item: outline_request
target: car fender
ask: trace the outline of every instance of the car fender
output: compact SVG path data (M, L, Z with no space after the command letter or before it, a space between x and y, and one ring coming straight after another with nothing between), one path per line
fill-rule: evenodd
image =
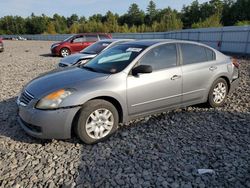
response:
M126 122L128 115L126 103L126 97L122 96L117 93L109 91L98 90L100 91L90 92L92 93L87 93L83 95L79 98L78 99L76 103L81 106L87 102L94 99L99 98L111 98L117 101L120 105L122 112L123 115L122 120L124 122Z
M58 48L59 48L58 51L60 52L62 48L68 48L72 53L72 47L71 49L70 45L64 43L64 44L59 45Z
M228 79L230 81L228 82L232 82L230 80L230 74L227 72L222 72L218 74L217 74L209 80L209 82L208 87L206 92L206 96L208 96L208 95L213 83L214 83L214 81L221 77L224 77ZM230 85L229 86L230 88Z

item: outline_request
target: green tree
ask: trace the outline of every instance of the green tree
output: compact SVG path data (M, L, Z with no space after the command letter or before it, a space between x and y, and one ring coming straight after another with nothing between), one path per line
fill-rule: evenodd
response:
M53 16L53 20L56 32L56 33L60 33L61 34L66 33L68 29L67 25L67 21L65 17L63 16L57 15L59 14L54 14Z
M183 25L183 24L180 18L178 18L177 13L170 8L168 8L163 10L162 9L161 16L160 23L159 23L157 28L159 28L156 30L161 31L168 31L182 29Z
M190 28L192 24L200 21L201 12L200 10L200 6L198 0L196 0L192 2L190 6L184 6L182 10L182 21L185 29L186 28Z
M127 24L130 26L136 25L134 26L142 25L144 22L145 13L141 10L140 10L138 5L135 3L133 3L129 8L127 14Z
M104 24L107 28L107 32L118 32L119 28L118 22L117 15L115 15L110 11L108 11L104 17Z
M192 24L192 28L200 28L215 27L220 27L223 25L220 22L220 16L219 14L215 14L211 16L205 20L197 23Z
M80 20L79 19L78 15L74 14L71 15L71 16L67 18L67 26L70 27L75 23L76 23Z
M155 17L157 14L156 3L155 5L154 1L151 0L149 3L148 7L147 8L147 13L145 17L145 23L147 23L147 25L151 25L153 22L155 18Z
M55 27L53 22L49 22L47 26L47 28L46 33L51 34L56 34L56 32Z
M1 19L0 20L0 26L2 33L11 34L22 34L26 33L25 19L19 16L6 16Z
M250 25L250 21L244 20L242 21L240 21L236 22L235 26L249 26Z
M70 26L69 31L70 34L75 34L79 32L79 24L78 23L74 23Z
M27 33L30 34L40 34L44 32L45 30L46 32L47 26L47 18L44 16L35 16L32 12L31 16L26 19L26 23Z
M250 1L248 0L237 0L232 6L231 8L231 12L233 23L235 23L239 21L250 20L250 12L249 14L250 6Z
M95 14L89 17L89 21L102 22L103 18L104 17L100 14Z

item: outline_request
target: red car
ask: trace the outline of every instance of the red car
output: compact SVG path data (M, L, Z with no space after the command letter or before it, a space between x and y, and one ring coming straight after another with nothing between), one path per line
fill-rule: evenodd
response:
M104 39L110 39L112 38L111 35L103 33L84 33L82 34L78 34L71 36L63 41L58 43L54 43L51 47L51 53L54 55L60 56L64 57L74 53L80 52L83 49L87 47L97 41Z
M3 41L1 37L0 39L0 52L3 52L4 50Z

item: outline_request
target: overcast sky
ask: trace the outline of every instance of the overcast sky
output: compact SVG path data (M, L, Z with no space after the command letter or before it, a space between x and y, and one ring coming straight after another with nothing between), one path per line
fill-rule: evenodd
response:
M66 16L70 16L74 13L78 14L79 16L83 16L87 17L98 13L105 14L109 10L115 13L121 14L125 13L128 9L130 4L135 3L139 5L141 9L146 10L149 0L0 0L0 17L8 15L17 15L25 17L30 16L33 11L37 15L41 15L42 13L46 15L51 16L56 13ZM184 4L188 5L194 0L154 0L154 1L159 9L165 8L169 6L174 9L181 10ZM200 3L206 2L208 0L199 0Z

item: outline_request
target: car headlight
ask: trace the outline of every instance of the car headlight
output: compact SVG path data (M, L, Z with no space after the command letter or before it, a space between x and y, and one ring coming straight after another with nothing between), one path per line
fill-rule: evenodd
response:
M54 92L48 95L43 98L37 103L36 108L41 109L55 109L59 107L59 106L65 98L72 94L73 91L68 89L61 89L59 90Z

